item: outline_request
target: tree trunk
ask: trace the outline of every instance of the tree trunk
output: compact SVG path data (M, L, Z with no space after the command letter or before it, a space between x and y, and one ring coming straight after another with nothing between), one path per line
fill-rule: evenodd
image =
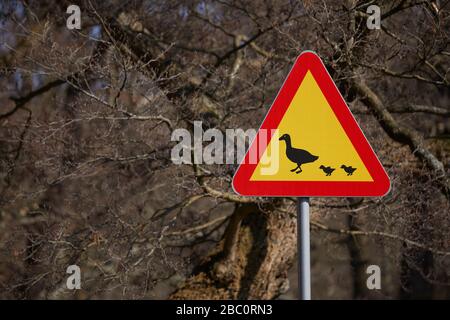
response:
M223 241L217 247L193 273L183 286L171 295L170 299L273 299L286 291L289 285L287 278L287 273L295 259L296 247L296 221L295 216L291 216L287 213L275 211L273 207L267 208L261 208L254 204L244 204L237 207L225 232Z
M366 281L366 276L364 267L366 263L362 256L360 247L355 236L349 234L346 240L346 244L349 251L350 263L353 285L353 298L354 300L363 298L367 292ZM350 213L347 218L347 222L348 230L353 231L357 231L358 229L356 226L356 217Z

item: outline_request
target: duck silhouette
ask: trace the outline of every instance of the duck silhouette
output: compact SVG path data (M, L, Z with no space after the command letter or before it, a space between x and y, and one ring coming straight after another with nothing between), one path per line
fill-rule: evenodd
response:
M301 165L308 163L311 163L315 161L320 157L313 155L307 151L302 149L293 148L291 144L291 139L289 134L284 134L278 139L281 141L285 141L286 145L286 155L288 159L297 165L298 166L293 169L289 171L294 172L298 175L301 171L302 173Z
M325 172L323 173L326 173L326 176L331 176L331 175L335 169L336 168L332 168L328 166L326 167L323 165L322 165L318 168L321 169Z
M354 168L351 166L341 165L341 167L347 174L347 176L349 176L353 175L354 171L358 168Z

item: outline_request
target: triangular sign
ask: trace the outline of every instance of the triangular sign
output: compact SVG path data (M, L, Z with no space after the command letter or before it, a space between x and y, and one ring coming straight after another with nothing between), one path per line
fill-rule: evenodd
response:
M347 196L360 197L385 195L390 190L390 180L322 62L314 52L306 51L299 56L267 114L257 134L233 178L233 188L239 194L247 196Z

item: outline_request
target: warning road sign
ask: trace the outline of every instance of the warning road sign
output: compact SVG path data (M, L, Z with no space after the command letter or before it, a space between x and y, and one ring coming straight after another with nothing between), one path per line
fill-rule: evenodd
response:
M314 52L304 52L299 56L262 124L243 161L239 167L233 179L233 187L238 194L251 196L382 196L389 191L390 181L383 168L319 57Z

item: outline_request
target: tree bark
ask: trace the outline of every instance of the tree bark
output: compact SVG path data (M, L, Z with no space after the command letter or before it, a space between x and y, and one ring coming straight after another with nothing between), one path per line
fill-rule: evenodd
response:
M286 291L288 287L287 273L295 259L296 247L296 219L285 212L275 211L273 207L262 209L255 204L241 204L235 211L231 219L223 240L219 245L193 273L183 286L171 295L170 299L273 299Z

